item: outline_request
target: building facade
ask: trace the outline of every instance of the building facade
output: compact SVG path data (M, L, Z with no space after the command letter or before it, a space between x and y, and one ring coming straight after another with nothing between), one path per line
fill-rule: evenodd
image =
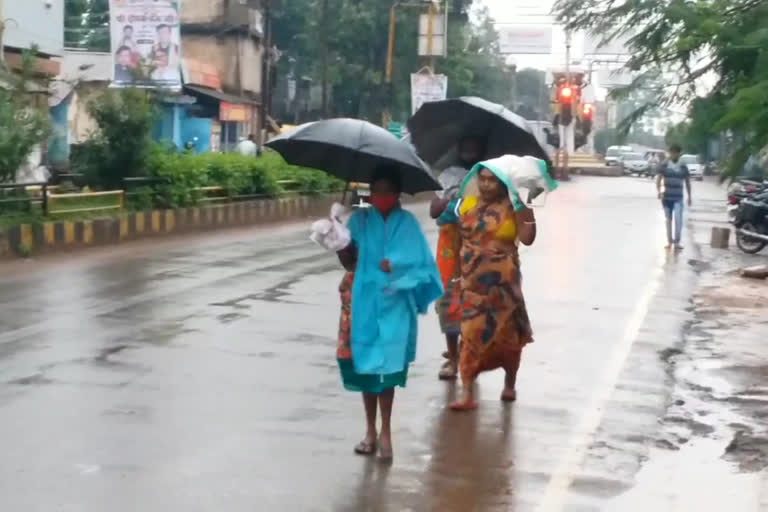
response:
M181 16L184 92L197 100L187 111L195 119L211 119L209 146L211 150L228 150L235 146L241 137L260 132L259 122L262 102L262 76L264 52L262 6L260 0L183 0ZM188 133L200 143L200 137L205 137L205 129L201 122Z
M36 48L36 71L51 77L56 76L59 71L59 58L63 55L64 43L64 0L2 0L0 4L0 21L3 21L2 42L2 54L9 68L18 69L21 64L21 56L23 51Z
M0 69L0 88L10 88L14 82L14 74L23 68L24 52L32 52L32 78L25 83L25 90L32 100L32 104L41 110L47 110L49 106L49 84L60 72L61 60L64 50L64 0L0 0L0 59L4 64ZM58 139L55 134L49 141L42 141L30 154L25 165L17 171L16 181L26 180L37 173L40 166L48 163L47 155L53 146L55 152L61 149L56 143ZM66 122L63 118L64 114L61 110L51 109L50 112L54 133L60 133ZM37 177L31 181L41 181Z

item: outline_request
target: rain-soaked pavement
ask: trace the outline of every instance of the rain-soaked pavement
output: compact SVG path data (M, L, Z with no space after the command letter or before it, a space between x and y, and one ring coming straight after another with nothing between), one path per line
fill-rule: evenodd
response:
M422 320L419 355L405 390L399 390L395 406L395 462L390 468L350 454L363 432L360 397L342 390L334 361L340 272L337 262L306 241L306 224L249 230L131 245L31 262L0 264L0 508L3 512L254 511L678 511L768 511L766 423L768 406L765 289L727 273L743 260L733 251L716 255L689 242L679 257L664 252L661 213L649 180L580 178L560 189L539 212L540 239L522 254L526 289L537 341L525 351L517 404L505 406L499 402L502 374L485 374L478 385L482 403L476 414L457 415L444 408L456 389L436 379L443 345L434 316ZM713 184L696 184L697 205L692 216L698 243L708 223L722 218L722 196Z

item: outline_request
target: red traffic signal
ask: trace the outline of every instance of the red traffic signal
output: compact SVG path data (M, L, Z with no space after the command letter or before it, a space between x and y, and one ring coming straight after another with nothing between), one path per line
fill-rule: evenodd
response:
M584 103L582 109L582 117L585 119L592 119L594 115L594 105L593 105L589 103Z

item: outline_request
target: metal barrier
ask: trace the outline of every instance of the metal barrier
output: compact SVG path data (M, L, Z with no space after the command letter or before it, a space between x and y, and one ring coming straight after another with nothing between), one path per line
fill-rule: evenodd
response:
M199 201L204 203L208 202L225 201L232 199L227 195L223 195L210 197L206 194L213 193L226 193L226 188L219 186L209 186L205 187L201 187L193 189L196 191L202 192L203 196Z
M22 190L26 193L17 197L0 198L0 205L10 203L26 203L30 210L35 203L40 205L43 216L113 210L122 211L125 207L126 199L140 194L134 187L149 187L153 185L170 183L167 178L155 178L135 177L123 179L124 190L118 190L94 192L60 193L54 193L62 188L57 185L51 185L42 182L20 184L16 183L0 184L0 190ZM233 195L229 194L226 188L221 186L208 186L194 189L204 195L199 202L205 203L254 200L274 197L269 194L247 194ZM74 199L90 199L116 196L116 203L93 206L65 207L56 208L54 203ZM277 183L283 191L280 196L290 196L311 194L316 191L299 189L301 182L294 180L279 180Z
M26 191L30 189L38 188L41 192L40 200L34 196L14 197L0 199L0 204L21 203L27 203L29 209L31 210L32 205L39 202L44 215L47 215L48 206L47 202L48 194L48 184L44 182L36 182L34 183L26 183L22 184L18 183L14 183L0 184L0 190L13 190L18 189Z
M96 211L115 210L122 211L124 204L125 191L121 190L114 191L93 192L77 193L55 194L47 194L49 204L47 213L52 215L70 213L80 213ZM53 208L53 204L56 200L67 199L84 199L100 197L118 197L117 205L106 205L91 207L67 208L57 210Z

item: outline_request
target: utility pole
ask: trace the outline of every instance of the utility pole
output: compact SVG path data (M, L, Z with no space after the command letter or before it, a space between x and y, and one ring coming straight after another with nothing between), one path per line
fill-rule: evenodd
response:
M394 1L390 9L390 13L388 37L388 44L386 65L385 74L385 82L387 89L386 93L387 95L386 105L382 114L382 126L386 127L391 120L391 113L390 109L394 94L393 93L392 77L396 35L396 22L397 8L401 3L398 1Z
M4 10L4 0L0 0L0 68L5 68L4 45L4 33L5 29Z
M264 0L264 29L263 42L264 50L262 53L263 64L262 71L262 92L261 97L262 103L260 113L261 143L262 145L267 142L268 135L267 123L268 113L271 103L271 70L272 48L271 23L271 0Z
M322 112L323 118L327 118L329 116L328 107L328 28L328 0L322 0L322 7L321 21L322 29L322 81L321 85L322 103Z
M432 73L435 73L436 69L436 59L434 55L434 49L433 45L434 41L434 18L435 10L434 3L430 3L428 7L428 28L427 51L429 66Z

